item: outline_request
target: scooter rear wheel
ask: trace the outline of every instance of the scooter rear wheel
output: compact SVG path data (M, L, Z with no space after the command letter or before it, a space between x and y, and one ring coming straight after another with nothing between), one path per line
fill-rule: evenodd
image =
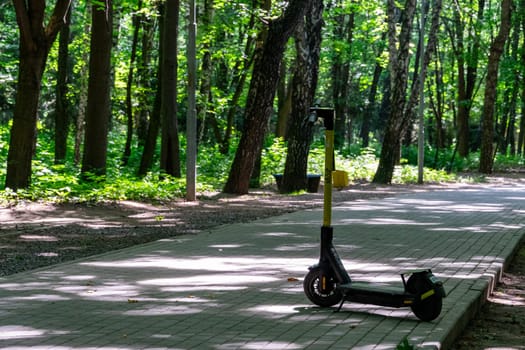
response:
M327 284L324 292L321 287L321 282L322 274L320 268L312 268L306 275L303 282L304 291L309 300L313 303L319 306L324 307L329 307L337 304L341 301L343 296L341 292L336 289L336 285L335 281L332 277L328 278Z
M411 305L411 308L413 312L420 320L428 322L437 318L441 312L442 308L442 296L437 293L434 293L428 297ZM426 274L417 273L411 275L408 280L406 289L409 292L416 295L420 295L434 288L433 283L427 278Z

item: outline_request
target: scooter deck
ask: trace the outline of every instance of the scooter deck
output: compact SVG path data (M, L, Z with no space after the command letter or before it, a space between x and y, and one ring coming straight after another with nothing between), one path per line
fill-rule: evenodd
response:
M343 300L360 303L371 304L390 307L397 307L395 308L410 306L414 301L414 297L406 292L402 289L391 287L375 286L365 283L358 283L352 282L345 284L339 285L338 288L343 295Z

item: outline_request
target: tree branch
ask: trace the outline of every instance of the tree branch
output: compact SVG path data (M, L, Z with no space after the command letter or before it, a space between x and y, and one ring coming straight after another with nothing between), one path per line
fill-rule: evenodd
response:
M26 45L23 45L31 50L35 50L35 44L31 34L31 27L28 14L28 10L26 6L26 2L23 0L13 0L13 4L15 9L17 21L20 33L20 40Z
M54 8L53 13L45 30L45 34L48 42L53 42L57 35L63 25L67 23L66 15L70 8L72 0L57 0Z

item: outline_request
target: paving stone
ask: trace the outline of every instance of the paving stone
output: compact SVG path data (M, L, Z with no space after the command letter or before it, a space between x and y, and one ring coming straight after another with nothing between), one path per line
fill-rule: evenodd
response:
M389 288L402 288L401 272L430 268L443 282L448 295L443 301L443 312L434 322L420 322L408 308L398 309L346 302L339 313L313 306L304 295L301 281L308 267L318 261L321 210L307 210L248 223L224 226L195 235L168 239L85 259L0 278L0 349L249 349L394 349L405 337L419 349L447 349L501 274L501 270L525 233L525 211L522 204L525 187L492 186L485 189L423 192L375 200L363 200L341 204L333 209L334 243L354 282L369 282Z

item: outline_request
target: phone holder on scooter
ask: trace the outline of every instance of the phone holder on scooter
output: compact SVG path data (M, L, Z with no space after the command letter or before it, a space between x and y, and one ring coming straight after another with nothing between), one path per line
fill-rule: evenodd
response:
M367 285L362 285L354 283L347 272L333 244L333 228L331 224L332 184L332 172L334 168L334 110L329 108L320 108L316 107L311 109L313 117L324 119L326 141L325 146L324 202L323 215L323 224L321 228L321 245L319 262L309 268L303 282L304 291L309 300L320 307L328 307L340 304L336 311L341 309L345 301L400 308L401 307L410 307L415 315L423 321L431 321L438 317L442 309L442 300L446 295L442 282L435 277L430 269L422 270L400 274L404 289L397 291L387 290Z

